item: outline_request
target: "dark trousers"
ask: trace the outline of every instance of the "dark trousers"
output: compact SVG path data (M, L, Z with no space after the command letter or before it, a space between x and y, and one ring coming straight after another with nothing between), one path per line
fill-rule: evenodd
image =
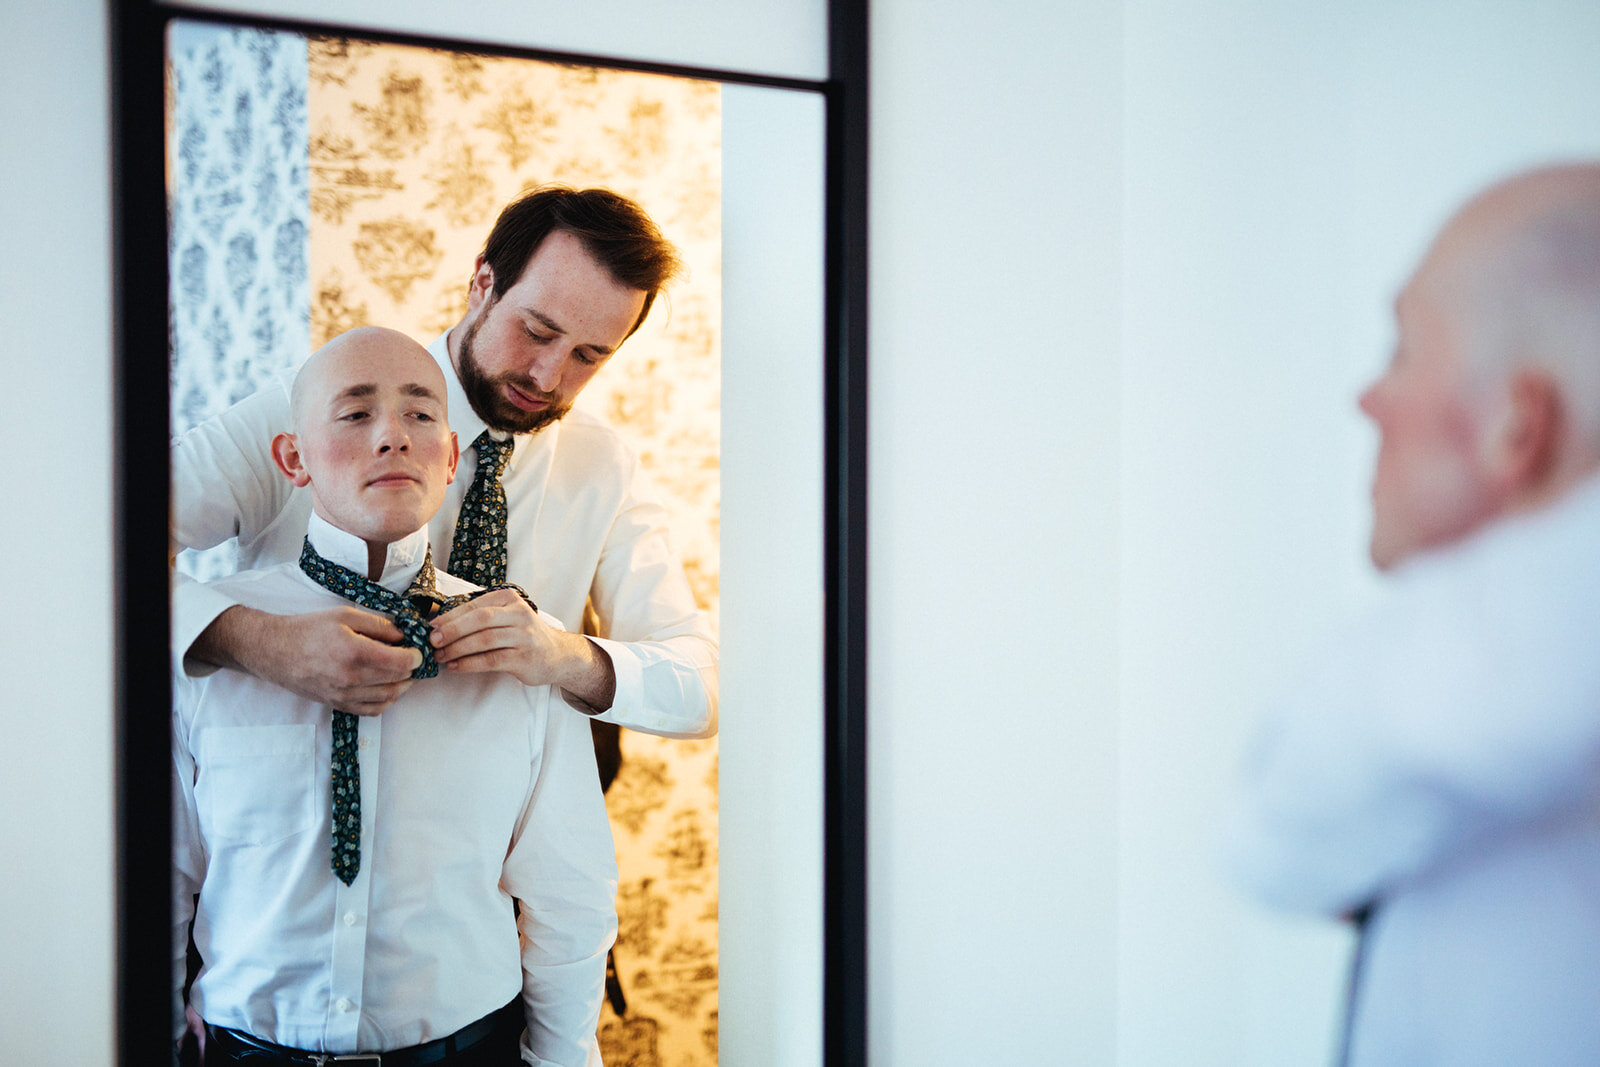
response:
M380 1054L383 1067L521 1067L520 1042L523 1025L520 1001L514 1002L449 1037L422 1045ZM205 1052L201 1067L259 1067L317 1064L320 1054L277 1046L240 1032L206 1024Z

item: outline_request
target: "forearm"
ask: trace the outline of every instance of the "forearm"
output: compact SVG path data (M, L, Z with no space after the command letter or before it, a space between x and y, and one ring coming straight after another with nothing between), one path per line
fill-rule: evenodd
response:
M586 714L596 715L612 707L616 693L616 672L611 656L592 640L581 635L563 633L557 640L564 654L553 681L570 703Z
M381 713L410 686L410 674L421 661L420 653L411 647L395 647L402 636L390 619L351 606L300 615L280 615L237 604L220 613L193 641L188 659L249 674L320 704L361 715Z
M265 653L272 638L272 622L279 617L242 605L234 605L221 613L197 636L189 650L189 655L195 659L215 667L234 669L260 677L267 677L262 672L270 659Z

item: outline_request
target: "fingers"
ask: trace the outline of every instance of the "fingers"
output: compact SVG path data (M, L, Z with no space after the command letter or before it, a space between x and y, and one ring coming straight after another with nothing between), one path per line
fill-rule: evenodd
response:
M399 682L409 676L422 662L422 653L417 648L387 644L359 634L346 634L344 640L335 642L325 650L330 681L348 688Z
M393 645L403 640L403 634L390 617L351 608L340 610L340 622L350 630L383 643Z
M464 657L492 650L524 647L528 644L524 630L511 625L490 625L463 633L435 651L435 659L442 664L447 664Z
M519 627L542 623L522 599L510 590L496 590L439 616L433 620L430 641L436 649L444 649L470 634L499 627Z
M409 687L411 674L422 663L422 653L416 648L396 644L403 636L389 619L352 608L327 612L309 622L291 660L291 677L281 684L309 699L360 715L379 714Z
M446 669L454 673L477 673L501 671L514 674L520 663L514 650L501 647L466 655L449 661L444 664Z
M354 691L344 699L333 704L337 709L361 716L372 716L380 714L393 704L414 682L408 680L404 682L380 686L368 686Z

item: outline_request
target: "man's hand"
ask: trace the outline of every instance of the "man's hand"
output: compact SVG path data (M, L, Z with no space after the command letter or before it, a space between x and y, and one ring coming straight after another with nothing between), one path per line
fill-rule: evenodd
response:
M615 696L615 674L609 655L586 638L551 627L513 590L498 588L435 618L431 640L442 669L457 672L505 671L528 686L556 685L597 712L609 708Z
M287 689L307 699L358 715L375 715L388 708L412 683L409 675L422 662L419 650L399 645L404 636L389 618L350 606L296 616L280 616L237 605L222 613L197 639L189 653L197 659L220 666L238 669Z

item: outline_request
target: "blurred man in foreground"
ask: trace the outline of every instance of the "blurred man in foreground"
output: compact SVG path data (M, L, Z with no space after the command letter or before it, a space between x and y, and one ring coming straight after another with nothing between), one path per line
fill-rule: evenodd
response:
M1228 844L1239 879L1270 905L1340 916L1371 910L1352 1010L1349 1061L1356 1065L1600 1064L1600 475L1600 164L1549 167L1504 181L1469 202L1446 226L1394 303L1399 337L1391 365L1359 401L1382 435L1373 481L1372 559L1390 578L1387 599L1335 642L1278 706L1249 754Z

